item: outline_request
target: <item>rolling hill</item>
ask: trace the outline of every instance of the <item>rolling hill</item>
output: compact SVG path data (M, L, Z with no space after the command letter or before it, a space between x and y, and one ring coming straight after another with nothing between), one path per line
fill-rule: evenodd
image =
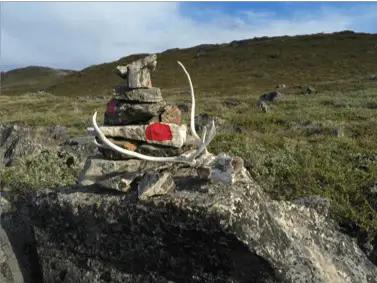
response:
M317 34L298 36L264 37L231 42L226 44L206 44L186 49L170 49L158 54L158 63L156 71L152 75L153 84L161 88L171 90L183 87L187 88L186 78L176 61L181 61L190 73L195 87L203 91L214 90L219 93L229 94L233 89L249 88L259 91L273 88L277 84L309 84L322 89L358 89L365 86L366 82L371 75L377 73L377 34L357 33L350 31L328 34ZM129 63L147 54L135 54L110 63L94 65L77 72L61 70L54 70L41 67L31 67L9 71L2 77L2 94L15 95L41 88L56 95L64 96L103 95L111 93L112 86L123 83L112 71L117 65Z
M20 94L26 92L30 92L39 90L43 90L49 87L62 81L62 78L75 72L71 70L55 69L47 67L35 66L29 66L24 68L20 68L1 73L1 90L2 94Z

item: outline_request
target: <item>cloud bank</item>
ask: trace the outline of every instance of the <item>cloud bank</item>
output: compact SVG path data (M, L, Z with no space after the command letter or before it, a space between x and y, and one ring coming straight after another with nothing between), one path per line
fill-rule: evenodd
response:
M156 2L4 2L1 5L1 65L3 69L33 65L37 65L78 70L94 64L113 61L130 54L160 52L170 48L185 48L206 43L222 43L230 41L262 36L292 35L339 31L348 29L366 32L377 32L377 2L363 5L354 2L352 7L336 8L319 4L316 10L296 9L294 3L290 3L291 11L288 16L276 10L262 11L253 10L250 2L250 8L225 12L220 9L196 7L194 3Z

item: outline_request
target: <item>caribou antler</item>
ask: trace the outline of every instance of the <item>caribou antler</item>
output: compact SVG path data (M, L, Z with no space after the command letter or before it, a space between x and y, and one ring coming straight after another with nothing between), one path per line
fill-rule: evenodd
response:
M195 124L194 120L195 112L195 99L193 87L189 73L186 70L182 63L181 64L178 60L178 64L182 67L188 78L190 86L191 92L192 103L190 124L192 135L196 138L197 142L197 150L188 154L186 153L180 156L170 157L158 157L150 156L146 155L122 148L113 143L109 140L105 136L98 126L96 120L97 112L94 113L92 120L95 132L103 144L100 144L96 141L94 141L97 146L111 149L123 154L144 160L150 161L165 162L172 162L185 163L194 166L198 166L200 162L196 159L206 148L213 139L216 133L215 124L213 120L208 134L207 133L207 129L208 128L204 127L202 137L200 138L197 133L195 129Z
M194 122L195 114L195 98L194 91L191 79L189 74L182 63L178 61L176 62L180 65L187 76L189 82L190 88L191 97L192 101L191 109L190 122L190 127L192 134L196 139L199 142L201 140L196 131L195 126L195 120Z

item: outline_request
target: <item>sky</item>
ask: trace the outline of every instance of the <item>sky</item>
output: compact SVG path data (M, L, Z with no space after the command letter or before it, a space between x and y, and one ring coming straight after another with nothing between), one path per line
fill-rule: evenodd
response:
M171 48L186 48L202 44L228 43L232 41L264 36L294 35L349 30L360 32L377 33L377 2L1 2L0 67L1 71L33 65L67 69L80 70L89 66L113 61L132 54L161 52Z

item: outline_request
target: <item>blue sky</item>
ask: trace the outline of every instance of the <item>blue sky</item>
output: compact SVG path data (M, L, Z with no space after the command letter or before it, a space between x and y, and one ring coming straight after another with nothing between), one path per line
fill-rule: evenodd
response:
M32 65L37 65L78 70L96 64L113 61L130 54L159 52L172 48L184 48L207 43L221 43L262 36L292 35L339 31L348 29L360 32L377 33L377 2L1 2L1 70L5 70Z

